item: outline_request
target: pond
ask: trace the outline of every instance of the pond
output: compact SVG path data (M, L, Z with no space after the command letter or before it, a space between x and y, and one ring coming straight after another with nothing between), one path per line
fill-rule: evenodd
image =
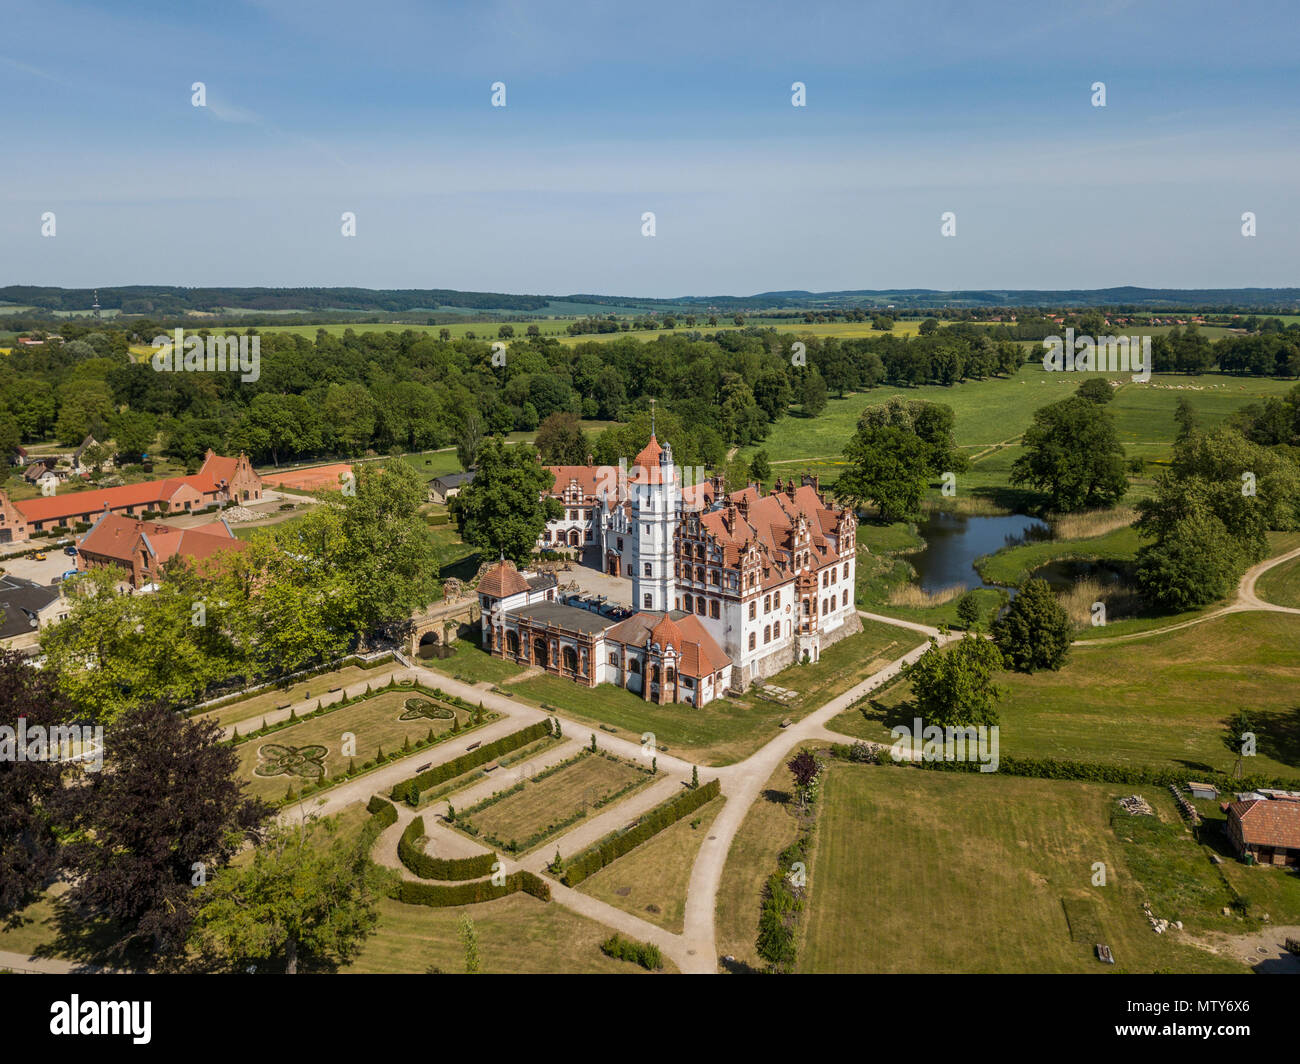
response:
M1128 567L1118 563L1102 561L1062 560L1043 565L1031 572L1031 577L1046 580L1055 592L1070 591L1082 580L1094 580L1105 586L1118 586L1129 577Z
M926 543L925 548L906 557L918 573L917 582L924 591L931 592L958 585L966 588L989 587L974 569L974 560L1006 547L1051 538L1050 525L1038 518L1020 514L1004 516L972 516L943 512L932 512L917 528Z

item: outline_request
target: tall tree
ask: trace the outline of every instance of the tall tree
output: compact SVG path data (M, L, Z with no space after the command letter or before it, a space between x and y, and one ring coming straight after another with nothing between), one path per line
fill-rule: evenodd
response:
M1124 470L1124 454L1110 412L1097 403L1077 395L1039 409L1022 438L1023 452L1013 463L1011 479L1014 484L1027 483L1047 496L1047 508L1059 512L1071 512L1090 507L1109 507L1120 501L1128 488Z
M993 679L1002 666L1002 654L992 642L974 634L967 634L962 640L943 650L934 644L907 671L918 713L927 725L950 726L970 726L993 725L998 721L996 706L1001 694Z
M389 877L370 861L362 843L341 836L336 817L271 828L248 862L226 868L197 893L194 937L204 950L237 962L283 957L286 974L296 974L302 957L335 966L352 960L378 923L377 902Z
M539 427L534 441L544 463L554 465L585 465L591 453L588 440L575 413L559 410L545 418Z
M478 469L474 480L456 497L453 511L463 539L489 557L504 556L522 567L529 561L547 521L560 518L564 507L556 500L542 495L554 488L554 476L537 459L537 452L528 445L508 446L498 437L480 450Z
M67 899L72 905L111 919L119 931L109 949L123 955L133 946L147 944L160 956L174 956L184 949L194 909L194 885L226 864L246 838L254 836L271 811L262 801L244 795L245 784L238 779L239 758L235 750L220 741L221 727L213 721L191 721L157 704L129 710L111 728L106 739L106 764L73 797L73 826L78 830L66 849L72 880Z
M992 625L992 637L1009 668L1028 673L1043 669L1056 670L1061 668L1068 656L1072 634L1069 617L1044 579L1031 579L1022 586L1008 608Z
M44 729L77 723L78 714L54 684L50 671L33 669L23 655L0 650L0 725L13 730L14 749L0 751L0 918L24 906L45 883L58 865L60 805L65 793L62 764L56 760L18 759L16 747L21 721L25 721L25 735L36 736L36 728Z

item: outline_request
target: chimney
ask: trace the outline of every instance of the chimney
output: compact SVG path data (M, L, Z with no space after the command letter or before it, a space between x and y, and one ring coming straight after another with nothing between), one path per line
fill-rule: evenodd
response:
M785 491L789 498L793 499L795 495L796 487L793 476L786 482Z
M588 452L586 462L587 460L587 465L594 465L594 458L593 454L589 453Z

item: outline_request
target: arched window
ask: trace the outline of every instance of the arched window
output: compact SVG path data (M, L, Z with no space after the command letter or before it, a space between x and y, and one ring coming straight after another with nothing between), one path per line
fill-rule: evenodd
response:
M706 611L706 601L704 597L701 596L696 598L696 612L701 615L704 615Z
M719 601L715 599L710 601L710 616L715 619L719 618Z
M563 670L576 673L578 670L578 655L574 648L565 646L562 651L562 660Z
M651 563L646 562L648 563L644 563L643 570L644 570L643 575L646 577L652 577L652 567Z
M652 595L648 593L643 596L643 607L648 610L652 608Z
M641 671L641 662L637 659L633 658L630 662L629 671L633 674L640 675Z
M665 679L666 683L671 684L675 682L676 675L674 668L668 667L665 674Z
M767 625L764 629L764 637L763 641L765 644L771 641L771 626Z
M749 636L748 643L748 649L752 651L752 650L756 649L756 633L751 632Z

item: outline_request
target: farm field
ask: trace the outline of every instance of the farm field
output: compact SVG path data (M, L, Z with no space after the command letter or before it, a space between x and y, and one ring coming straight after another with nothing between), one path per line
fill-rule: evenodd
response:
M588 813L617 794L623 797L655 778L628 762L607 755L587 753L536 780L525 779L520 790L483 808L473 807L458 812L455 825L463 830L470 825L477 831L469 832L476 838L497 839L513 852L525 852L538 846L558 830L547 830L578 813Z
M653 732L661 749L709 765L727 765L748 756L774 736L783 718L799 719L835 694L848 688L922 641L915 633L888 624L864 621L864 631L829 647L816 664L792 666L764 682L799 692L797 701L785 705L759 698L752 687L741 699L716 699L700 710L688 704L656 706L633 693L609 685L590 690L553 676L537 676L512 685L519 696L548 704L585 723L608 724L639 737L645 731Z
M578 886L580 891L672 932L682 933L687 889L697 853L726 798L718 797L589 877Z
M331 779L346 771L351 760L359 767L374 757L381 747L387 754L399 750L407 739L414 742L432 731L436 737L452 729L452 719L431 719L422 715L403 721L405 701L410 698L433 699L417 691L400 689L384 692L366 700L249 741L238 746L240 776L249 781L249 792L269 800L281 797L291 785L296 790L318 778L314 775L302 776L293 771L269 776L259 775L254 771L261 763L273 763L277 747L301 750L306 747L325 747L319 759L325 765L325 779ZM347 758L339 754L341 738L347 732L356 736L356 753ZM472 714L456 707L455 712L462 729L472 723Z
M1128 816L1115 801L1133 790L1094 784L943 773L837 763L831 768L822 794L798 969L809 972L1063 972L1245 972L1242 964L1192 945L1188 940L1209 930L1244 929L1245 920L1217 915L1232 900L1205 852L1179 822L1170 796L1156 788L1140 789L1159 819ZM1145 900L1162 919L1185 921L1186 931L1154 935L1140 908ZM1117 961L1112 969L1094 958L1095 942L1108 943ZM1092 886L1093 863L1106 865L1106 887Z
M1005 691L998 705L1001 756L1044 757L1231 772L1236 759L1223 742L1226 720L1239 708L1249 709L1259 735L1259 752L1245 771L1300 780L1300 705L1295 697L1300 670L1293 648L1300 644L1300 616L1248 611L1221 616L1178 631L1118 643L1073 647L1067 664L1058 672L1000 673L995 681ZM881 696L835 717L828 726L853 737L889 742L889 726L912 719L906 680L891 685Z

